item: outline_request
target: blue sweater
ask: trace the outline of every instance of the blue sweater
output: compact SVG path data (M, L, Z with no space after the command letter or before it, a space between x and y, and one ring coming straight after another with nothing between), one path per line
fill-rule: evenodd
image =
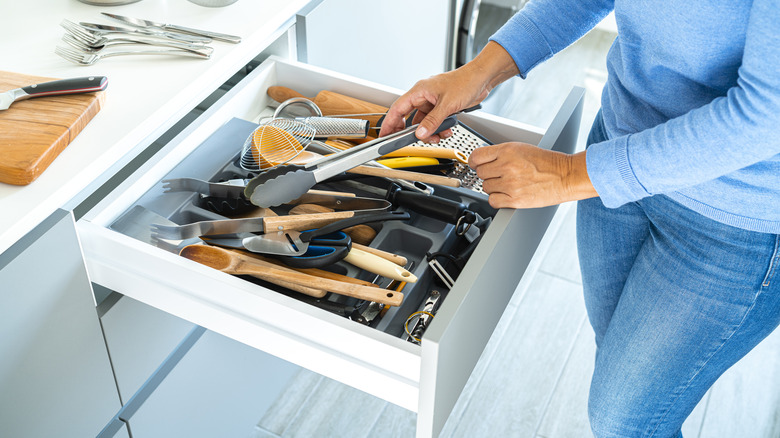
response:
M609 140L590 146L587 153L587 171L594 186L606 207L615 207L660 193L708 217L733 226L761 232L780 234L780 0L757 0L751 1L673 0L658 2L619 0L532 0L491 38L507 50L524 76L535 66L575 41L614 9L619 33L607 57L608 80L602 93L602 115Z

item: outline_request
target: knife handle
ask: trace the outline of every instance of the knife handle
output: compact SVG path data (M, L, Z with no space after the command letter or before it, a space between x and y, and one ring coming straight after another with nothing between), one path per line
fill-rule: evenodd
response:
M91 76L85 77L66 79L53 81L22 87L23 91L28 94L27 98L56 95L79 94L100 91L104 90L107 86L108 81L106 76Z
M267 217L263 218L264 232L269 233L280 231L300 231L327 226L327 225L354 217L355 211L335 211L333 212L279 216Z
M241 37L232 35L208 31L185 27L176 25L166 24L163 29L172 31L200 36L205 36L213 39L214 40L237 44L241 42Z

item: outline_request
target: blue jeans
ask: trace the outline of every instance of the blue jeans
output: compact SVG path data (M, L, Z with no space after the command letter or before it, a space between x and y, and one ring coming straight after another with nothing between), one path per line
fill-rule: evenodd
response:
M597 350L588 406L591 427L596 437L682 437L680 430L684 421L717 378L780 325L780 235L752 232L715 222L678 204L665 196L657 195L613 209L605 208L598 198L579 201L577 209L577 241L587 313L595 334ZM588 139L589 145L606 139L599 112Z

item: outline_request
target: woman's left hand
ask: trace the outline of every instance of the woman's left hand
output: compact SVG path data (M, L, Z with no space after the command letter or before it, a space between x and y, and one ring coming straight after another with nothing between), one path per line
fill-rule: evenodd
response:
M482 188L489 196L489 204L495 208L532 208L541 207L598 196L587 174L585 155L585 151L572 155L543 149L526 143L512 142L480 147L472 152L469 159L469 165L483 181Z

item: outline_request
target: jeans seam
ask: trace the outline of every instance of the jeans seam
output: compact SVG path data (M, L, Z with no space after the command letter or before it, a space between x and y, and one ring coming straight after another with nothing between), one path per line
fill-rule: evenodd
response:
M699 376L701 372L709 363L716 354L724 348L724 347L743 326L748 317L755 307L758 300L759 295L761 295L761 289L754 294L754 296L750 308L748 308L739 324L734 329L727 339L724 340L712 353L707 359L706 361L689 380L686 385L672 403L660 419L651 433L650 433L649 438L653 437L668 415L674 406L680 399L684 393L688 390L695 379ZM778 242L780 242L780 235L778 235Z
M778 264L780 264L780 234L776 236L776 240L774 252L772 257L770 260L770 264L763 282L762 283L762 287L769 287L770 283Z

